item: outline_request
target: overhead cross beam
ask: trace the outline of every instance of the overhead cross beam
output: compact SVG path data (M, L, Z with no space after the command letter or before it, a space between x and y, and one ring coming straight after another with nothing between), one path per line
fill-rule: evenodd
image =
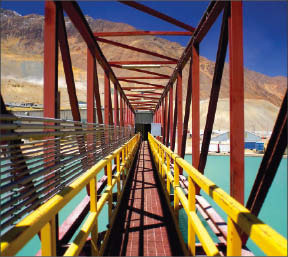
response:
M170 76L163 74L149 71L141 69L133 68L133 72L134 71L147 74L159 76L168 78L169 80ZM131 70L130 68L124 67L120 65L114 64L110 64L111 68L112 67L123 69L126 69Z
M174 36L190 36L194 33L186 31L128 31L126 32L95 32L94 35L98 37L110 37L129 36L148 36L155 35Z
M162 55L151 51L135 47L131 46L121 43L102 38L96 37L96 40L99 42L107 43L108 44L123 48L142 53L156 57L157 57L168 60L172 61L176 61L177 63L177 59Z
M125 82L138 84L145 85L153 86L153 87L162 89L166 87L165 86L157 84L144 82L137 81L124 79L119 79L119 81L123 81Z
M172 24L182 28L191 32L194 32L195 28L182 22L175 19L167 15L153 9L134 1L118 1L124 4L134 8L151 15L155 17L159 18L168 22Z
M148 65L157 64L155 65L160 64L158 65L165 64L177 64L177 61L110 61L109 64L112 65L116 65L114 64L119 65L144 65L146 64Z

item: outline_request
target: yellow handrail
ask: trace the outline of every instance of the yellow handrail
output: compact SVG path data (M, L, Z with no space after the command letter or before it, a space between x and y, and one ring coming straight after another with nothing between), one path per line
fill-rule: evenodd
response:
M14 255L39 232L41 233L41 245L42 255L56 256L56 231L55 218L56 214L84 188L88 183L90 186L90 212L85 222L80 231L70 246L64 254L68 256L74 256L80 253L89 234L91 233L91 247L93 255L103 254L110 230L108 230L100 249L97 249L97 237L98 233L97 224L97 218L105 203L108 201L108 209L111 216L109 229L111 228L114 221L116 211L119 205L119 200L115 209L112 214L112 189L117 183L117 200L121 198L126 182L120 193L120 177L123 172L127 178L127 173L130 169L136 153L140 139L140 134L137 134L125 144L116 150L104 159L100 161L69 185L64 188L60 192L27 216L1 237L1 256L10 256ZM96 175L107 165L107 183L106 190L97 202ZM111 161L116 158L117 173L112 178ZM122 154L122 160L120 164L120 154Z
M241 241L241 233L243 232L249 236L256 244L260 249L268 255L281 256L287 256L287 240L269 226L265 224L241 204L211 181L203 175L191 165L157 140L149 133L148 138L153 157L161 177L163 178L163 172L167 179L167 191L170 192L170 183L172 183L174 190L174 209L176 216L178 215L179 201L180 200L188 217L188 247L191 253L195 255L195 233L196 233L207 255L218 255L219 251L210 237L197 215L195 209L195 183L212 198L223 210L228 215L227 254L229 256L241 255L242 242ZM188 173L188 200L179 185L179 166ZM174 159L174 177L170 171L170 160Z

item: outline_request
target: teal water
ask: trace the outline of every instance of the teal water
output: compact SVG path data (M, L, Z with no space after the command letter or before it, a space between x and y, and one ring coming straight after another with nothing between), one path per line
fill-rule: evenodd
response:
M287 159L283 158L280 164L276 175L258 217L264 222L286 238L287 238ZM217 185L229 194L230 186L229 187L230 181L230 156L208 156L207 163L205 170L205 175ZM262 157L247 157L245 159L245 205L251 190L261 162ZM187 240L187 217L184 210L182 210L178 217L181 219L180 228L183 234L185 240ZM227 216L218 205L214 203L208 195L207 196L202 190L201 193L209 202L218 213L227 221ZM247 247L256 255L265 255L250 239L247 243ZM186 155L185 158L190 164L192 159L191 155ZM208 225L204 226L211 232ZM213 235L213 239L217 239Z
M86 191L86 187L85 187L59 212L59 227L71 213L75 208L84 198L87 194ZM37 254L41 247L40 239L39 239L38 235L36 235L18 252L16 256L32 256ZM108 207L106 203L98 217L98 232L103 232L101 231L107 230L108 218ZM85 218L74 235L69 242L73 242L74 238L78 235L77 234L80 230L86 219ZM104 170L101 170L97 175L97 179L100 179L104 174ZM113 189L113 193L117 189L116 184Z

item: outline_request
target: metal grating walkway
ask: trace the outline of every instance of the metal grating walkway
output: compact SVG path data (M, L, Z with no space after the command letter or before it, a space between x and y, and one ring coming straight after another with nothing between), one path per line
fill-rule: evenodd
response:
M174 225L173 221L163 194L160 190L160 186L156 172L153 168L147 141L143 141L141 145L135 169L131 171L131 175L127 185L128 190L126 191L117 217L104 255L117 256L121 255L132 256L162 256L183 255Z

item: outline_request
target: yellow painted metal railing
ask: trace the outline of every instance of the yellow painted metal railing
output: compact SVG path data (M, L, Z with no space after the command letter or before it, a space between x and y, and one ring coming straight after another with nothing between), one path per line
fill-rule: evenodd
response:
M77 179L68 186L67 186L56 195L26 217L5 234L1 238L1 255L6 256L10 256L14 255L34 236L40 232L41 236L41 250L43 256L56 256L56 230L55 217L57 213L81 191L88 183L90 187L90 212L80 231L75 238L73 242L63 255L68 256L72 256L79 255L86 241L89 234L91 234L91 247L92 255L102 255L109 237L110 229L106 232L103 242L99 250L97 247L97 237L98 233L97 224L97 218L105 203L108 202L109 228L112 228L121 197L123 193L123 189L126 184L126 179L121 191L120 182L120 177L122 173L127 178L127 174L130 170L133 161L140 141L140 134L137 134L125 144L116 150L104 159L100 161ZM105 167L107 167L107 185L104 192L100 198L97 202L97 174ZM113 188L117 183L117 204L112 213L112 192ZM116 158L117 174L112 177L112 160ZM121 162L120 155L122 156Z
M256 244L260 249L268 255L279 256L287 256L287 241L285 238L255 216L250 211L211 181L203 175L196 169L186 161L173 152L150 134L149 133L148 139L152 154L160 176L163 184L165 176L167 180L167 193L170 194L170 184L172 184L174 191L174 214L178 218L179 206L180 201L188 217L188 247L191 254L195 255L195 236L196 234L207 255L212 256L219 255L219 251L202 223L196 213L195 202L195 188L196 184L214 200L228 216L227 253L228 256L240 256L242 247L241 234L243 232L249 236ZM187 172L189 185L188 188L188 199L179 185L179 169L182 168ZM171 158L174 162L174 174L172 175L170 168Z

